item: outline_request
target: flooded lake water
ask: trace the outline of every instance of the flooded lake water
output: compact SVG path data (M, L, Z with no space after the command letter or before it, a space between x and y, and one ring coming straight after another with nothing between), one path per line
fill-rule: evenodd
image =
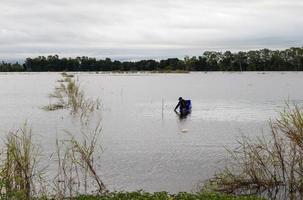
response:
M164 74L138 73L128 74L75 73L75 78L80 82L88 97L95 98L99 97L102 105L100 114L103 129L101 138L103 151L101 157L99 173L110 190L134 190L143 189L147 191L161 191L165 190L170 192L189 191L198 183L212 177L215 172L223 166L217 163L226 157L224 146L236 146L235 140L243 134L254 136L268 132L268 120L277 116L277 112L282 110L286 100L303 103L303 72L259 72L231 73L214 72L212 73ZM55 148L55 139L67 130L74 134L78 134L76 122L65 111L46 112L40 108L51 101L48 96L57 84L56 80L61 78L60 73L0 73L0 127L1 135L5 135L7 131L16 129L26 121L32 128L37 140L41 145L44 154L51 155ZM173 110L177 102L179 96L192 100L193 109L191 114L185 119L180 119Z

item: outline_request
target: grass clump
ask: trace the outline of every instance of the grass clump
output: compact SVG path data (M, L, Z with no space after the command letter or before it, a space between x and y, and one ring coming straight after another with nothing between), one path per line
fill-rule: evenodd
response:
M72 80L71 77L66 77L62 79L58 79L57 82L70 82Z
M280 117L274 121L270 122L271 131L269 137L264 136L253 139L243 136L242 140L238 141L238 147L234 149L229 150L230 156L230 163L223 171L210 180L206 187L212 188L213 190L232 194L245 194L262 193L275 198L282 195L282 199L303 199L303 113L301 108L296 105L292 107L287 105L286 109L280 113Z
M64 109L64 105L62 104L54 103L56 104L50 104L46 106L44 106L44 109L49 111L53 111L61 109Z
M79 114L83 117L88 116L92 111L100 109L100 100L98 99L95 100L91 99L87 99L84 92L81 88L80 84L75 81L75 80L71 78L74 77L62 72L62 76L66 78L59 80L59 82L61 82L59 86L55 87L55 88L54 92L49 95L51 99L55 99L57 103L51 103L48 105L42 108L48 111L53 111L61 109L65 109L69 110L73 114L81 113Z
M82 194L89 195L102 195L108 192L104 183L98 173L97 164L102 152L98 150L99 138L101 131L101 126L99 122L96 127L90 130L87 125L82 131L83 138L78 139L68 132L69 138L62 140L56 140L57 147L56 156L57 159L53 160L57 167L56 173L47 177L47 168L41 168L40 164L41 154L41 149L33 143L32 132L26 125L15 132L9 132L6 137L4 147L1 148L0 161L0 199L22 199L26 200L33 199L63 199L76 197ZM51 163L44 163L47 165Z
M1 154L0 179L0 185L1 197L5 199L30 199L36 192L36 186L41 178L43 171L38 170L38 166L39 156L39 148L32 143L32 134L31 129L28 128L26 123L22 128L15 132L9 132L5 140L5 144Z
M72 74L67 74L66 72L62 72L61 75L66 78L73 78L75 76Z
M70 137L64 140L56 140L57 148L57 163L58 167L57 173L58 173L54 181L56 193L55 197L61 199L67 197L73 197L77 196L82 193L83 194L93 193L96 194L103 194L107 192L106 186L101 179L97 172L97 166L96 164L100 157L101 152L98 149L98 139L102 130L99 122L98 125L92 130L81 131L83 137L81 141L77 139L72 135L68 133Z

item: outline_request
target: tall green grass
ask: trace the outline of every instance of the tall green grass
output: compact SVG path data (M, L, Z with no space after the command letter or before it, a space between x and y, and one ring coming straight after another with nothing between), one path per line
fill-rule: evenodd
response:
M37 192L35 187L43 172L38 170L39 154L39 150L38 146L33 144L32 139L32 131L26 124L16 132L9 132L6 137L4 146L1 150L0 177L1 196L4 197L22 199L28 199Z
M88 195L80 196L73 199L78 200L262 200L262 198L253 196L239 196L229 195L217 193L191 193L181 192L177 194L170 194L166 192L161 192L151 193L140 191L136 192L114 192L101 196L86 196Z

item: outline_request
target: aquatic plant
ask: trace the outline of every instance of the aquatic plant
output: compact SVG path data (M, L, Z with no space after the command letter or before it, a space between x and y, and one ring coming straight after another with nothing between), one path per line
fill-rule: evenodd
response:
M254 139L244 136L238 142L238 147L234 149L229 149L230 159L230 163L223 171L219 173L212 179L208 183L204 189L210 188L216 191L235 194L242 194L263 193L272 196L279 195L283 195L283 199L303 199L303 115L302 108L296 105L292 106L287 105L286 109L280 113L280 117L274 121L270 122L271 131L269 136L258 137Z
M90 129L87 123L81 131L82 138L78 139L68 132L68 138L63 140L56 139L57 148L56 153L56 160L52 160L57 166L57 174L53 180L53 184L50 183L51 177L47 177L48 167L42 167L40 161L42 158L41 150L38 145L33 143L32 130L26 124L17 131L8 133L5 141L5 145L1 148L0 161L0 199L40 199L44 198L57 199L64 199L68 197L75 197L81 194L100 195L108 192L105 185L98 174L97 166L102 150L99 144L99 137L102 129L100 121L95 128ZM51 163L45 163L48 165Z
M38 170L38 164L40 155L39 154L39 147L32 142L32 131L26 124L16 132L9 132L6 138L4 147L1 152L0 175L0 189L2 198L17 199L29 199L37 192L35 188L40 180L44 170Z
M66 72L62 72L61 75L66 78L73 78L75 76L72 74L67 74Z
M62 76L66 78L63 80L61 79L58 81L62 83L58 84L60 85L55 87L54 92L49 95L50 98L56 100L56 102L43 107L43 109L44 109L48 111L53 111L61 109L65 109L70 110L71 114L75 114L80 113L81 119L86 119L89 115L91 113L95 110L101 109L100 108L100 100L98 99L89 99L85 97L85 93L84 92L81 88L80 83L78 83L73 79L68 74L62 72Z
M70 77L66 77L62 79L58 79L57 82L70 82L72 79Z
M64 140L56 140L57 148L57 162L58 166L57 175L54 180L56 193L56 198L70 197L77 196L82 192L87 195L88 191L88 188L96 194L103 194L107 192L106 186L101 179L97 172L97 168L96 164L102 152L101 148L98 149L98 140L102 129L101 126L100 121L92 131L87 125L85 129L81 131L83 138L80 140L76 139L72 134L68 132L69 138Z
M80 84L73 79L73 76L62 72L62 77L64 78L59 85L60 86L55 87L54 93L50 94L50 98L56 99L57 102L49 105L43 108L49 111L60 109L65 109L70 111L74 115L80 118L81 124L81 135L83 136L82 140L78 140L71 132L65 131L70 138L63 140L56 139L57 170L58 169L56 177L54 181L55 195L56 198L63 198L76 196L81 193L87 194L88 186L88 181L96 183L96 194L101 194L106 192L106 188L100 177L97 175L96 164L97 159L101 152L96 150L97 141L101 132L101 123L99 120L95 128L91 129L91 117L95 110L100 110L100 103L99 99L86 99L84 92L80 87ZM93 185L90 185L90 189L92 189Z

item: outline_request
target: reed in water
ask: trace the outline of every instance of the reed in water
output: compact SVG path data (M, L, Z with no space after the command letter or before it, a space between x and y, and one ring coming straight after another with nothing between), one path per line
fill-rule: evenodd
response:
M47 110L48 111L53 111L63 109L69 110L72 114L80 114L81 118L84 118L89 116L91 112L95 110L99 110L100 108L100 100L98 99L92 99L86 98L85 93L81 88L81 85L73 79L74 77L73 75L65 74L67 73L63 73L61 74L64 79L59 79L60 85L55 87L54 91L48 96L52 99L55 99L56 102L43 107L43 109Z
M243 135L242 140L238 141L238 147L234 149L229 149L230 159L230 163L222 172L217 174L214 178L209 181L205 188L210 188L213 190L233 194L267 194L274 198L278 195L283 195L283 199L303 199L303 112L302 108L296 105L292 106L288 105L277 119L270 122L270 135L258 137L255 140Z

